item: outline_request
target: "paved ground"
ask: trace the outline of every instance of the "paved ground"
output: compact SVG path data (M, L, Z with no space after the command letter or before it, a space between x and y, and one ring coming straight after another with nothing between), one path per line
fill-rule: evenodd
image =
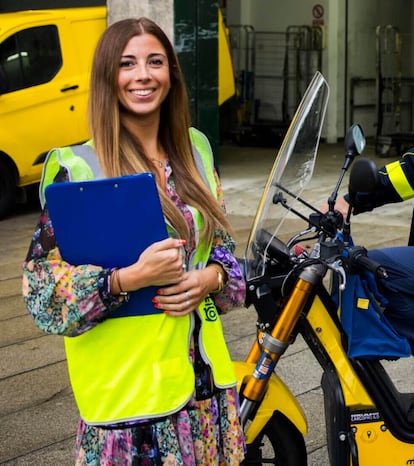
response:
M77 415L66 371L65 357L61 337L45 336L36 328L24 308L21 297L21 263L25 256L38 215L37 207L26 206L11 217L0 222L0 461L1 465L68 466L73 464L72 453ZM273 163L275 151L271 149L224 146L220 160L221 174L229 214L235 228L238 242L238 256L243 255L245 242L263 187ZM320 386L321 370L305 345L299 341L286 353L278 367L279 373L296 396L307 414L310 433L306 439L310 466L328 466L325 446L323 398ZM355 220L353 233L358 242L372 248L392 244L405 244L408 236L408 225L413 205L408 202L403 205L384 207L379 213L365 215ZM319 205L324 202L332 191L343 160L342 147L338 145L322 145L312 185L312 201ZM253 309L238 309L223 317L226 337L234 359L244 358L255 336L255 313ZM411 358L391 364L390 371L402 390L409 390L413 385L414 378ZM375 159L380 164L384 161Z

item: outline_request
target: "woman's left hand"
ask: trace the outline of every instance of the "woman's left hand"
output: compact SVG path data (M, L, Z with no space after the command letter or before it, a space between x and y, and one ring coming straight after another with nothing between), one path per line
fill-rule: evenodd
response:
M157 296L153 300L155 307L164 311L164 313L177 317L186 315L194 311L205 298L215 287L214 282L216 275L214 271L212 272L208 268L200 270L194 270L184 273L180 282L174 285L159 288Z

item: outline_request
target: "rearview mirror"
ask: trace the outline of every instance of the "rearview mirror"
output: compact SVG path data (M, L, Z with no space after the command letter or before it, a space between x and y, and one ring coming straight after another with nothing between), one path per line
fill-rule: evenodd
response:
M366 140L364 134L360 125L356 124L351 126L347 132L345 139L345 145L346 155L352 157L356 155L360 155L363 151L366 144Z

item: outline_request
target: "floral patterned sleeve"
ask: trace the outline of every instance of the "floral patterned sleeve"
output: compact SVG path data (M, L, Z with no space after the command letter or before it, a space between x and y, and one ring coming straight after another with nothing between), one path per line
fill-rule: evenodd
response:
M110 294L110 276L111 270L91 265L73 266L62 260L56 244L52 225L46 208L42 213L31 243L27 257L23 264L23 297L27 308L39 328L47 333L58 334L68 336L75 336L88 330L109 316L111 311L121 304L122 298L115 297Z
M208 262L218 262L223 268L227 275L227 281L221 292L213 295L216 306L222 311L226 311L244 304L245 298L246 286L245 281L238 262L234 255L235 247L235 242L232 236L220 229L216 230L213 245ZM223 193L220 181L217 172L215 172L216 181L218 189L218 199L225 212L225 205Z

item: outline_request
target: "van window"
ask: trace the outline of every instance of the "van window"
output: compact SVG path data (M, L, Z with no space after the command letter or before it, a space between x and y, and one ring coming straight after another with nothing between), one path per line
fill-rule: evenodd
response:
M29 28L19 32L9 37L0 44L0 67L2 71L2 92L6 93L45 83L51 80L57 73L62 65L62 58L58 34L57 27L53 25Z

